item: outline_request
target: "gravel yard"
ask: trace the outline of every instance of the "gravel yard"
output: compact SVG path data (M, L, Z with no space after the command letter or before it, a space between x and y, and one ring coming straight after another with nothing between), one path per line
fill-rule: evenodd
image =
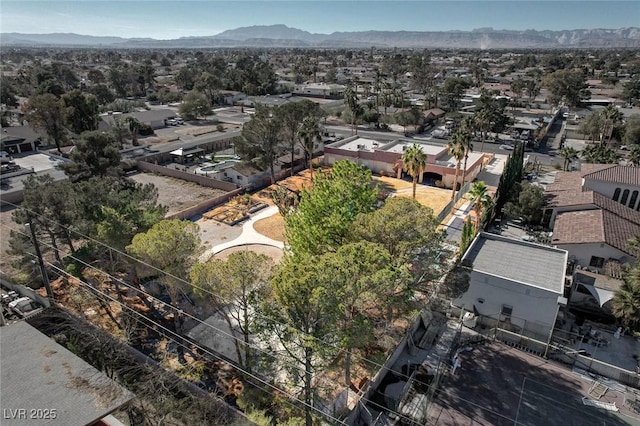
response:
M150 173L138 173L129 177L142 184L151 183L157 187L159 193L158 202L168 207L168 214L172 214L193 206L207 199L216 197L227 193L219 189L204 187L195 183L187 182L182 180Z

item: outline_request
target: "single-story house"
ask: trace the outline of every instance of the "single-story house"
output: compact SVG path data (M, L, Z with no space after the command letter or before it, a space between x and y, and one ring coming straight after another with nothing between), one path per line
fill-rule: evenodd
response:
M221 90L219 93L224 104L229 105L235 105L239 102L244 100L248 97L245 93L238 91L225 90Z
M125 119L130 116L135 117L140 123L148 125L153 129L163 128L167 126L167 120L177 117L176 113L169 109L156 109L158 110L138 111L123 114L113 113L108 113L101 116L102 120L110 126L112 125L115 117L121 117L121 119Z
M395 176L400 179L403 175L402 155L411 145L416 144L421 147L423 151L427 156L427 164L418 181L422 183L425 178L435 181L440 181L444 187L453 187L455 178L456 161L448 152L446 146L407 139L400 139L390 142L386 141L382 142L358 136L354 136L326 145L324 149L324 161L326 165L331 165L338 161L349 160L367 167L375 173L384 173L391 176ZM484 154L473 152L469 154L465 177L465 182L473 181L481 170ZM462 182L463 176L462 163L458 175L458 183Z
M10 154L17 154L19 153L35 151L40 144L47 139L46 135L30 126L28 125L24 126L3 127L0 136L0 143L2 144L3 150L8 152Z

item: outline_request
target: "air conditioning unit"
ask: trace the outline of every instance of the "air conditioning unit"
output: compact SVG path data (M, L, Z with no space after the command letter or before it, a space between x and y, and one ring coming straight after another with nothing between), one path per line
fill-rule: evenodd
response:
M358 144L357 147L357 149L364 149L365 147L364 145L360 144Z
M405 145L402 146L402 150L404 153L407 149L407 146Z

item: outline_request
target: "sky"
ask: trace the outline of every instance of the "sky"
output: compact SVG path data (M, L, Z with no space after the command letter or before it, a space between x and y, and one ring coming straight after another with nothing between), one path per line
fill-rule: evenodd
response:
M214 35L227 30L245 26L281 24L315 33L328 34L337 31L395 30L422 31L471 30L475 28L492 27L496 29L523 30L527 29L546 30L604 28L640 27L640 1L589 0L573 1L540 0L536 1L517 0L499 1L476 0L472 1L431 1L313 0L283 1L273 0L251 1L236 0L232 1L132 0L122 1L88 0L63 1L1 0L0 5L0 32L41 33L65 32L96 36L145 37L160 39L172 39L181 37Z

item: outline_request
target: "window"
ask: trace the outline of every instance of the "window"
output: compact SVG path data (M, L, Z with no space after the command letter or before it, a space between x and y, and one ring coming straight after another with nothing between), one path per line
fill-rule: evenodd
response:
M622 197L620 201L621 204L626 205L629 195L629 189L625 189L622 194Z
M619 199L620 194L621 190L620 188L616 188L614 192L613 199L613 200L617 202Z
M600 257L594 256L592 256L590 260L589 266L597 268L601 268L605 265L604 264L605 259Z
M632 193L628 207L632 208L632 210L635 206L638 196L638 190L634 190Z
M513 307L508 305L502 305L501 314L502 315L506 317L510 317L512 315Z

